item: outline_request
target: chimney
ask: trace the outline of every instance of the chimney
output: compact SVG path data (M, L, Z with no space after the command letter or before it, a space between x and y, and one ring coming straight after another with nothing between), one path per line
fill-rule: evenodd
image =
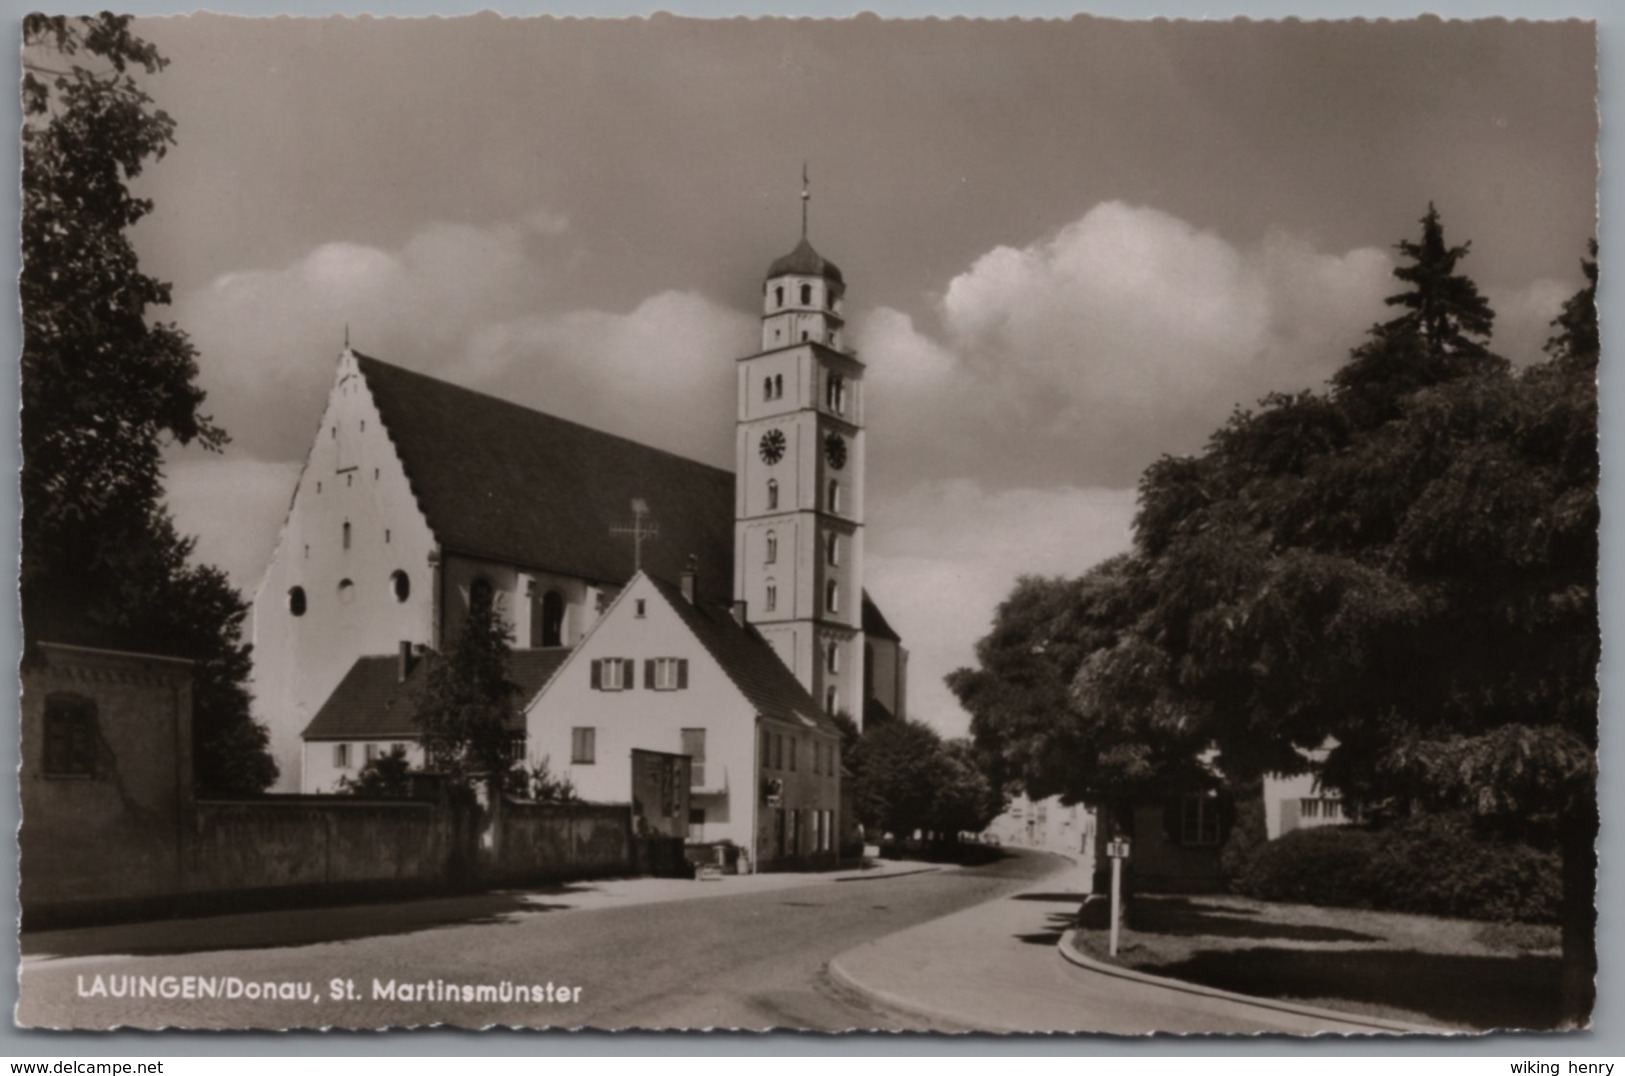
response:
M698 563L697 556L691 554L681 575L680 587L683 598L691 604L695 603L698 569Z
M402 640L399 645L397 666L398 682L404 683L407 679L412 667L414 650L413 645L410 641Z
M748 621L747 612L747 604L745 600L741 599L737 599L732 603L731 610L733 618L740 627L745 627Z

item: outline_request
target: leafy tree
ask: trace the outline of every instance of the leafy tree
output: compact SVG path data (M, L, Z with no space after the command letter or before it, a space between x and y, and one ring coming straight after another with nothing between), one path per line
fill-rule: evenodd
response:
M473 601L455 636L451 652L434 659L415 701L415 718L421 730L430 768L448 774L467 787L477 775L501 775L509 769L510 724L520 688L506 677L511 651L511 634L488 599Z
M202 411L195 349L176 325L150 321L150 309L170 302L170 286L141 272L127 233L153 209L151 201L132 197L127 185L174 143L174 123L135 82L134 71L156 73L167 64L153 46L129 32L129 17L106 14L85 18L32 14L24 17L22 268L19 284L24 339L21 365L22 519L21 603L28 646L46 639L158 651L194 659L194 751L199 791L208 794L242 794L263 791L277 776L264 729L251 720L246 685L250 663L241 628L247 608L217 569L188 564L194 543L179 536L162 504L162 452L171 442L220 449L227 437Z
M1006 799L981 770L973 746L967 741L945 742L932 727L916 720L901 719L877 723L864 730L852 752L851 767L855 773L855 798L860 821L870 830L905 837L919 830L947 839L961 832L981 830L1002 811Z
M359 797L399 799L410 798L412 791L410 764L405 747L397 746L387 753L376 756L366 762L355 778L343 777L339 783L340 793Z
M1005 810L1009 798L995 787L981 768L973 743L965 738L945 741L941 747L944 778L936 793L932 829L945 835L980 832Z

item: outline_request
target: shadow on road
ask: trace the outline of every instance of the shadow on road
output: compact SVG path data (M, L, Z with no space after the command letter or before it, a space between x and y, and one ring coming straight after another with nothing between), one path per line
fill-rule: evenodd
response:
M1358 1002L1404 1009L1442 1022L1479 1029L1552 1029L1560 1023L1561 960L1554 956L1497 957L1445 955L1401 950L1315 951L1257 947L1225 951L1206 951L1181 962L1142 969L1186 981L1250 995L1325 1003Z
M288 947L414 933L452 925L496 925L514 922L517 918L572 907L565 903L550 903L541 898L587 892L595 888L587 884L562 884L517 891L503 891L367 905L305 908L26 933L21 936L22 956L38 961L84 956L133 955L168 955L219 950L245 950Z
M1069 913L1049 913L1046 925L1050 928L1043 931L1015 935L1016 938L1026 944L1054 947L1058 944L1064 932L1076 926L1076 915Z

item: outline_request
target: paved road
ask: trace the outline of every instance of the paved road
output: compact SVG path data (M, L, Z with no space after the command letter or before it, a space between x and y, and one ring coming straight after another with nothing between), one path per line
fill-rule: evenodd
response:
M831 980L825 966L832 956L862 943L1021 889L1069 865L1056 857L1022 854L983 867L819 884L738 895L610 907L568 907L546 890L332 910L292 912L25 936L18 1022L26 1026L93 1028L389 1027L422 1025L629 1028L959 1029L883 1009ZM161 994L187 990L190 975L226 994L236 987L296 995L285 998L128 996L127 988ZM451 1000L446 991L496 987L497 999ZM529 1001L502 995L504 984L537 988ZM376 996L375 984L395 984L394 998ZM401 998L404 989L429 996Z

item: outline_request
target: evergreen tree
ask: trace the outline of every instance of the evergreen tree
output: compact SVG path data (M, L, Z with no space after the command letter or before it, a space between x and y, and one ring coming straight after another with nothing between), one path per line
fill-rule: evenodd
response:
M1474 281L1456 272L1458 263L1470 252L1471 243L1447 247L1440 216L1430 201L1427 214L1420 221L1423 227L1421 241L1402 240L1395 246L1411 263L1397 267L1394 276L1412 287L1385 300L1388 305L1404 307L1407 312L1383 326L1389 333L1414 333L1423 339L1431 354L1483 355L1491 336L1494 314L1487 301L1479 293Z

